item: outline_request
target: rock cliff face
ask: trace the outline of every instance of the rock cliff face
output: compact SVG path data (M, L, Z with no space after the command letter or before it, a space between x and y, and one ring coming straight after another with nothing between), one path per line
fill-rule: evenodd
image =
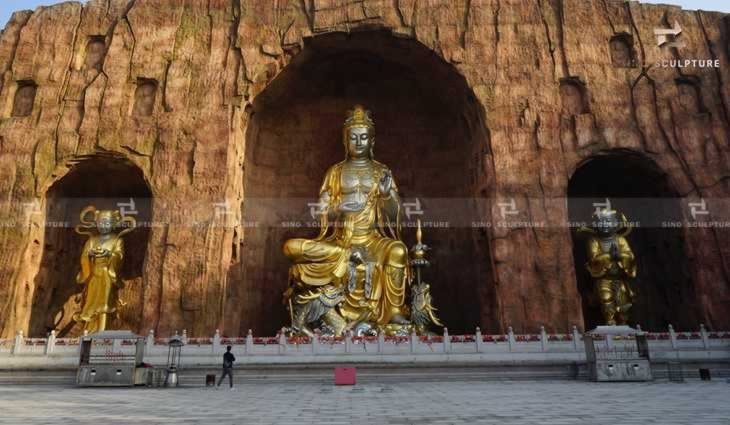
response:
M390 166L406 198L423 200L424 219L451 220L459 225L425 230L435 264L428 276L440 314L452 332L483 330L534 332L541 323L552 331L593 324L595 310L584 299L589 293L580 240L562 223L589 218L592 200L613 199L628 216L644 217L622 198L661 198L668 212L687 218L687 203L706 199L711 218L721 219L723 201L730 196L730 18L722 14L612 0L305 0L92 0L84 5L73 2L16 13L0 35L0 256L0 333L5 337L21 329L33 335L68 325L79 288L73 283L83 238L67 227L45 226L46 221L73 223L85 203L111 207L134 198L139 221L153 224L128 235L122 325L165 334L186 328L189 335L209 335L217 327L226 335L271 333L287 322L280 296L286 285L286 262L279 251L284 238L313 236L312 229L282 226L292 210L307 212L327 167L342 158L341 126L346 108L361 102L374 112L378 134L375 157ZM636 321L649 328L698 324L726 329L730 315L730 231L720 228L662 229L646 225L630 237L640 258L640 300L635 307ZM513 201L516 213L508 220L542 222L544 227L479 227L502 216L504 203ZM719 59L721 68L664 68L656 64L665 59ZM680 24L682 48L658 47L654 28L670 28Z

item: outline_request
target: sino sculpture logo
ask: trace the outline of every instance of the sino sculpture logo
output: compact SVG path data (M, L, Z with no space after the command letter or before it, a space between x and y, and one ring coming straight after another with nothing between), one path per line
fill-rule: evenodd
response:
M655 28L654 33L657 38L657 44L659 47L674 48L680 49L686 46L685 42L680 41L676 41L676 39L682 32L680 24L675 20L673 28L668 29L662 28Z
M683 32L679 22L675 20L674 25L670 28L658 27L654 28L654 34L657 39L657 46L664 52L670 52L672 57L660 59L656 64L657 67L662 68L720 68L720 59L679 58L678 51L686 47L686 43L679 39Z

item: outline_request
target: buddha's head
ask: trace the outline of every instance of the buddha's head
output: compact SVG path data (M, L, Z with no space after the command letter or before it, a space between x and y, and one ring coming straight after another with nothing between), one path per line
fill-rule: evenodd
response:
M600 235L610 235L615 233L619 230L620 224L617 211L605 208L596 211L594 214L593 229Z
M119 224L120 218L118 211L102 210L97 212L96 219L96 228L100 234L108 234L112 232L115 227Z
M349 158L373 158L373 149L375 142L375 130L374 123L370 116L370 111L365 110L363 106L359 105L355 105L353 109L349 111L344 124L343 133L343 140L346 150L346 156Z

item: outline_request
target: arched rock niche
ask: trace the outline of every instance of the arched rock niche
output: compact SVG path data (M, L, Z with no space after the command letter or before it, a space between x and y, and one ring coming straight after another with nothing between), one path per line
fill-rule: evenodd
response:
M568 78L562 79L560 83L560 92L562 108L563 112L567 115L570 116L580 115L589 112L589 109L585 85L578 78L572 77Z
M434 264L425 274L441 318L452 332L473 332L484 316L480 311L494 312L491 280L489 250L485 235L472 227L474 198L480 196L476 187L482 172L480 159L488 146L488 136L482 110L462 76L449 64L418 42L395 37L386 32L323 35L305 40L304 48L271 84L255 99L246 138L243 215L245 223L258 223L245 229L240 268L233 268L229 283L226 333L231 334L251 328L257 334L270 334L290 321L281 300L282 292L286 289L289 263L282 253L282 245L288 237L315 237L318 229L285 227L280 224L292 218L311 222L307 203L315 202L326 170L343 159L342 128L346 112L356 104L363 104L372 112L376 128L375 158L390 167L405 201L420 200L424 215L410 217L430 221L450 220L450 228L424 228L424 241L433 247L430 257ZM403 234L407 246L415 243L415 228L405 228Z
M676 79L678 95L678 103L682 113L692 116L699 114L707 113L707 109L702 101L699 79L695 77L690 76L682 78Z
M83 288L74 281L80 267L80 255L87 236L77 235L73 227L79 223L79 212L88 205L93 205L98 209L119 209L121 204L125 211L131 211L130 197L134 204L138 228L124 236L125 254L121 275L124 285L119 294L129 305L120 312L121 319L110 326L136 330L141 316L141 296L142 274L150 228L146 223L150 222L152 195L141 170L129 161L115 157L93 156L73 165L67 174L52 185L47 192L46 226L43 253L40 268L35 278L35 288L30 323L30 335L43 336L52 329L56 329L60 336L77 334L81 329L73 324L72 315L77 307L74 300Z
M27 80L17 82L17 88L14 99L11 115L14 117L25 117L31 115L33 108L36 95L37 87L34 81Z
M682 228L662 227L664 222L682 220L678 197L667 176L654 162L640 154L631 151L617 150L589 158L576 169L569 182L569 214L571 222L584 222L590 224L592 212L596 209L595 203L604 203L608 197L612 208L625 215L629 221L639 223L627 238L637 258L638 272L634 287L637 293L637 298L631 311L630 325L640 324L644 330L666 331L667 325L672 324L679 329L695 329L699 323L696 299L685 253ZM583 299L584 318L587 330L601 323L600 308L589 301L593 298L593 282L585 267L587 261L585 238L573 231L573 251L579 292Z
M609 45L612 64L616 67L621 68L632 68L636 67L636 62L633 44L633 37L626 33L620 33L613 36L610 40Z
M97 71L101 71L106 51L105 38L104 36L90 36L87 45L84 63L84 67L88 69L96 69Z
M156 80L145 78L138 78L137 85L135 92L135 100L133 110L133 116L138 117L147 117L152 115L154 111L155 101L158 84Z

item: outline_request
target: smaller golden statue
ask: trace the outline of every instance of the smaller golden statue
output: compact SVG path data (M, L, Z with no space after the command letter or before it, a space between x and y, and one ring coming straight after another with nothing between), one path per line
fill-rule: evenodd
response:
M637 270L635 257L626 238L632 228L622 213L620 222L616 210L606 209L599 209L593 215L594 221L591 228L582 227L580 231L591 234L587 242L587 261L586 266L594 281L594 295L600 304L604 325L626 325L635 295L628 280L635 278Z
M122 216L119 211L109 210L98 210L93 206L87 206L80 214L81 224L75 227L77 234L90 235L82 250L80 259L81 269L76 278L77 283L84 285L81 302L82 306L81 311L74 316L74 321L83 323L84 329L90 333L102 331L107 328L108 315L115 313L119 302L117 291L122 284L119 274L124 256L124 245L122 236L136 228L136 220L130 216ZM125 227L117 233L113 231ZM90 214L93 218L89 221ZM92 230L96 229L96 235Z

